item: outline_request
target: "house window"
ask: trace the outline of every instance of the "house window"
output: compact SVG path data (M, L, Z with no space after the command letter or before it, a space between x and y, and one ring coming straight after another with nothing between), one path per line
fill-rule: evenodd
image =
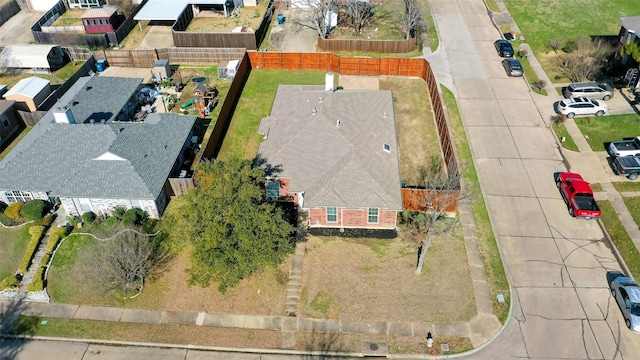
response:
M90 20L84 20L84 24L86 25L90 25Z
M0 121L5 128L9 126L9 121L7 116L5 115L7 114L3 114L1 115L0 116Z
M377 224L378 222L379 213L379 209L377 208L369 208L368 211L368 223L373 224Z
M82 213L92 211L92 208L90 199L84 198L80 198L79 201L80 209Z
M327 207L327 222L332 223L333 223L337 222L337 208L335 207Z
M31 194L27 192L17 191L8 191L4 193L9 203L20 202L27 202L31 200L32 200L32 198Z
M267 197L273 197L277 198L280 197L280 183L277 181L267 181L266 186Z

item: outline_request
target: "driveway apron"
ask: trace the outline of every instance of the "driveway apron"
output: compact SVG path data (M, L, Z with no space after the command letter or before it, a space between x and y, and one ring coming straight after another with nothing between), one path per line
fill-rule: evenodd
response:
M602 240L604 235L597 222L571 218L553 180L553 172L566 171L554 136L537 108L525 79L507 77L502 69L501 59L493 48L493 42L500 37L500 32L493 24L482 0L430 0L430 5L440 39L440 48L426 59L431 62L437 78L456 94L467 136L502 257L512 289L512 311L508 322L495 339L473 353L462 357L477 359L630 359L637 355L639 339L626 328L615 303L610 296L605 276L607 271L620 269L611 251Z

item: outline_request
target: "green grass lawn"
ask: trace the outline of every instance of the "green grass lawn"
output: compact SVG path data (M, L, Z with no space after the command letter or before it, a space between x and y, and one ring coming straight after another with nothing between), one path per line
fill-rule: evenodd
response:
M577 146L563 123L561 122L557 122L552 125L552 128L562 147L568 150L574 151L578 152L579 150ZM562 139L563 138L566 140L562 141Z
M235 156L247 159L254 159L262 138L257 132L260 123L263 118L270 114L271 108L278 85L323 85L325 72L278 70L252 69L234 113L217 159L224 160Z
M30 234L27 232L31 225L26 225L19 228L8 229L0 226L0 280L14 274L18 269L23 258L30 239Z
M476 228L479 247L484 261L484 268L492 295L494 311L499 320L503 323L507 320L509 309L509 285L499 252L486 205L480 187L471 152L466 139L466 135L455 97L450 90L443 86L442 91L461 167L462 175L469 188L471 205ZM507 301L499 304L495 299L496 293L503 293Z
M624 260L631 273L632 277L637 279L640 278L640 254L619 219L613 207L609 201L598 201L600 208L601 206L602 214L601 219L607 231L611 237L613 242ZM633 206L637 206L640 204L633 204ZM633 210L630 206L629 211Z
M640 7L635 0L583 0L571 5L567 2L555 0L503 0L509 11L523 33L527 42L531 45L536 55L548 51L546 45L551 39L560 38L575 38L579 36L608 35L618 35L620 28L620 16L635 16L640 15Z
M597 151L605 151L603 144L607 142L618 140L629 137L640 136L640 115L634 114L625 114L623 115L614 115L599 117L589 117L574 119L577 125L589 144L592 150Z
M618 192L636 192L640 191L640 181L623 181L621 182L616 182L612 183Z

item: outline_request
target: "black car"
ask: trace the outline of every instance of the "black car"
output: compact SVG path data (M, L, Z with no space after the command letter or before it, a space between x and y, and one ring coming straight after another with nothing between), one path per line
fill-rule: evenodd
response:
M503 40L501 39L494 42L494 45L499 56L504 57L513 57L514 55L514 51L512 45L507 40Z

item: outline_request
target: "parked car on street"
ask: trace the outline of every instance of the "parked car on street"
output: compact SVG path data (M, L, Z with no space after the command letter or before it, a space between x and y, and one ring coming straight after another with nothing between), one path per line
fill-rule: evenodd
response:
M576 173L562 172L554 173L554 179L563 199L567 205L570 216L588 219L600 218L601 211L593 195L593 192L588 182L583 179L582 176Z
M575 97L577 98L564 99L556 103L555 108L556 113L567 116L568 118L572 118L577 115L588 115L603 116L608 110L607 105L603 102L598 100L590 99L586 97Z
M610 99L613 95L613 87L605 83L593 82L582 82L580 83L573 83L568 86L564 89L563 93L566 98L583 97L581 96L587 97L593 99L600 99L606 101Z
M521 64L519 60L511 58L506 59L502 60L502 64L504 68L507 75L512 77L516 77L523 76L523 69Z
M514 51L512 46L510 42L506 40L501 39L494 42L494 45L499 56L508 58L514 56Z
M612 166L613 170L616 175L625 176L631 180L636 180L640 173L640 155L633 156L623 156L615 157L612 162Z
M634 332L640 333L640 288L632 278L625 276L621 276L616 278L609 284L612 296L614 297L621 311L625 321L626 326Z
M635 155L640 154L640 137L636 137L634 138L627 138L620 141L614 141L609 144L608 148L608 152L612 157L627 156L631 156Z

